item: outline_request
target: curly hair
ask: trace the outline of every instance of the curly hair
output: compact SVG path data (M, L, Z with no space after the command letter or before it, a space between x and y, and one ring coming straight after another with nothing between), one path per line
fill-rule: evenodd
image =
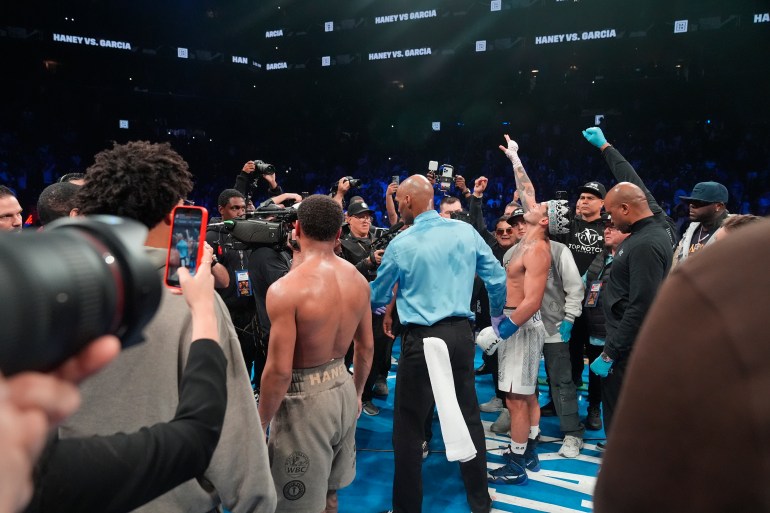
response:
M156 226L178 203L180 199L186 198L193 188L192 175L186 162L168 143L157 144L144 141L134 141L124 144L113 143L113 148L101 152L95 155L95 163L86 170L86 183L81 187L75 202L82 215L107 214L127 217L141 222L150 229Z
M341 206L329 197L322 195L312 195L300 202L297 215L303 232L308 238L319 241L334 241L342 225L343 216Z

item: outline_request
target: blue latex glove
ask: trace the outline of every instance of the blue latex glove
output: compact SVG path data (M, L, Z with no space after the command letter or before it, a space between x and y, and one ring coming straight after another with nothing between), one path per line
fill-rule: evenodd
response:
M607 377L610 370L614 362L613 361L605 362L600 355L590 365L590 369L596 374L601 377Z
M373 310L373 313L379 316L381 316L385 314L387 307L385 306L381 306L376 308Z
M606 139L602 131L599 127L592 127L583 131L582 133L586 140L593 145L598 148L600 148L607 143Z
M519 326L512 322L509 317L504 314L493 318L492 319L492 326L495 333L498 337L504 340L508 339L511 336L519 329Z
M559 331L561 336L562 342L566 343L570 341L571 336L571 332L573 327L573 322L565 319L560 323Z

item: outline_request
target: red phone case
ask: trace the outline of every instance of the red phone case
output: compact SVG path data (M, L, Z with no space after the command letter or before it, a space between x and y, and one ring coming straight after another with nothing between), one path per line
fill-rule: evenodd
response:
M189 268L191 262L196 262L191 270L193 274L202 257L204 248L206 228L208 221L208 213L205 208L198 206L177 205L172 212L172 222L169 236L164 283L170 288L179 289L177 270L183 265ZM190 260L189 247L185 234L190 234L192 229L196 235L197 249L194 249L195 255L194 260ZM180 235L185 242L180 245Z

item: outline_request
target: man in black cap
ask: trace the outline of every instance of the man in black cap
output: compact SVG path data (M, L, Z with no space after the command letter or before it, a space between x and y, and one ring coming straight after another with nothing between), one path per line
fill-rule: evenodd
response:
M728 200L728 191L725 186L717 182L709 181L696 184L690 196L683 196L679 198L689 205L689 217L691 221L682 239L679 243L674 253L673 266L676 266L714 240L712 236L720 227L729 214L725 206Z
M347 213L348 232L340 241L342 248L342 257L354 265L359 272L370 282L376 277L376 271L381 261L384 250L371 251L371 245L375 238L371 229L372 219L374 213L363 199L354 201L351 199ZM374 339L374 352L371 370L362 395L362 410L364 414L372 416L379 414L379 409L373 402L375 384L382 372L390 368L390 358L388 351L390 340L383 330L382 325L384 308L382 312L374 311L372 317L372 324ZM387 384L381 380L377 387L378 395L388 395ZM352 362L352 348L346 357L346 362Z
M596 256L602 253L604 244L603 234L604 226L601 216L606 190L604 185L596 181L591 181L578 188L580 194L575 206L575 215L571 220L567 234L557 236L551 235L551 239L564 244L569 248L582 277ZM569 343L570 357L572 365L572 377L575 384L579 389L583 385L582 376L584 368L584 355L590 348L588 329L585 316L581 315L573 323L566 319L561 324L560 331L564 341ZM541 409L543 416L556 416L556 411L552 400ZM592 394L598 396L600 392L597 388Z

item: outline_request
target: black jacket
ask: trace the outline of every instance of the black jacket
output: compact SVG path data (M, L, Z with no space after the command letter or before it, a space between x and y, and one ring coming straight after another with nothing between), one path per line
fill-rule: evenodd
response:
M638 221L631 226L631 235L621 243L616 252L612 266L612 273L606 287L603 306L607 327L607 337L605 341L605 353L615 360L628 358L637 334L661 283L666 276L671 266L673 252L669 236L663 226L651 215Z

